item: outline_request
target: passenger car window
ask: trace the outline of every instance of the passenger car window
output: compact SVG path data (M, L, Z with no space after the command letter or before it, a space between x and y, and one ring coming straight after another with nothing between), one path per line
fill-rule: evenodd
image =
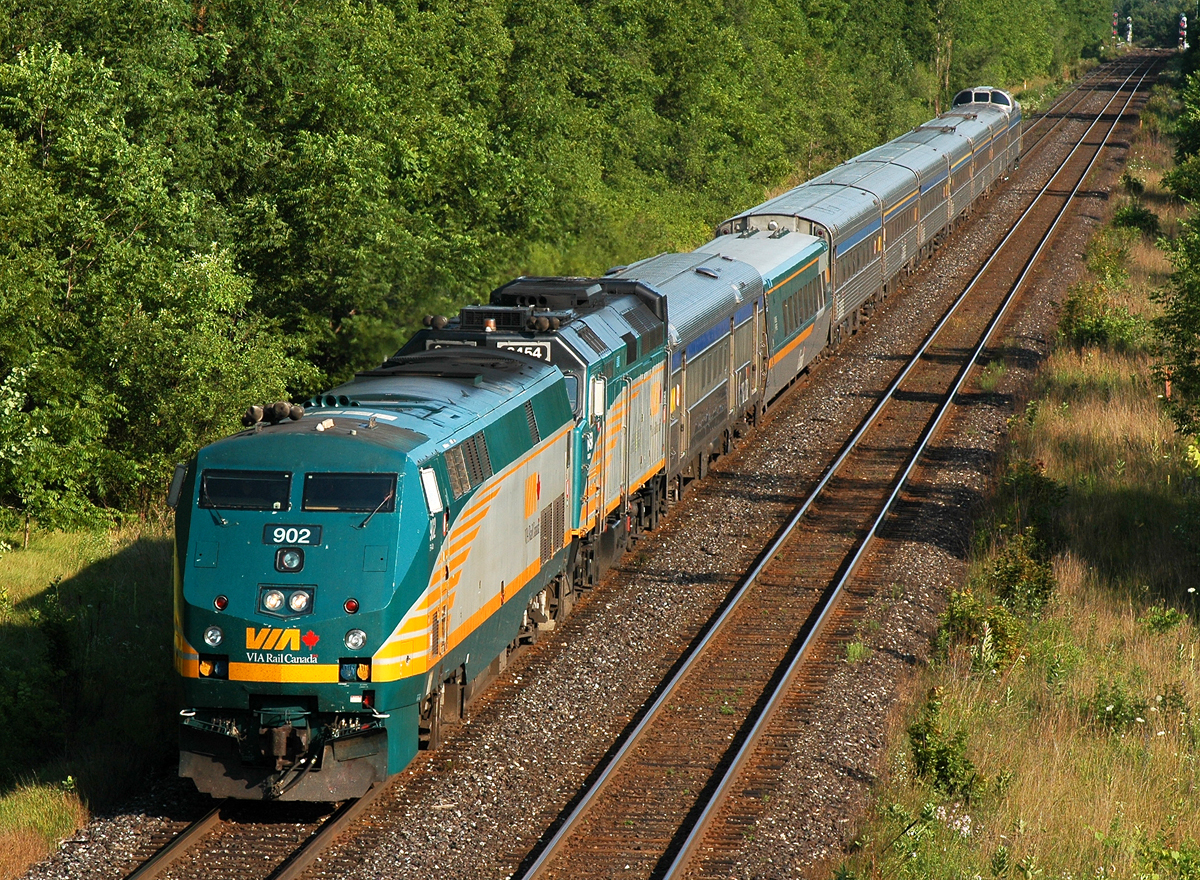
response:
M200 483L199 506L203 508L257 510L290 510L290 486L291 474L287 472L206 469L202 474Z
M395 511L396 474L352 473L317 473L305 475L302 509L307 511L390 512Z

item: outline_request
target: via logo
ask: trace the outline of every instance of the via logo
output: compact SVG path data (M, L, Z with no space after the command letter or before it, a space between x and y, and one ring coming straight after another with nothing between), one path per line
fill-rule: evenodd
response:
M298 628L279 629L271 628L258 629L250 627L246 628L246 650L298 650L302 641L310 652L320 639L311 629L302 637Z

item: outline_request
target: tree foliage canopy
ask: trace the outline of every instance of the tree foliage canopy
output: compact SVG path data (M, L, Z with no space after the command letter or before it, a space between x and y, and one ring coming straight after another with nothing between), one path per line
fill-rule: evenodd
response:
M1094 0L1011 0L1006 4L952 0L764 0L299 0L220 0L202 5L173 0L1 0L0 5L0 485L0 506L55 525L146 505L158 497L171 464L232 427L246 403L309 393L391 353L424 312L447 312L518 273L593 273L657 250L693 246L724 216L927 118L936 100L934 46L945 46L953 88L985 79L999 85L1053 71L1104 41L1108 11Z
M1174 269L1167 287L1157 295L1164 310L1155 323L1162 342L1161 372L1170 382L1173 393L1168 403L1179 429L1194 434L1200 431L1200 224L1193 218L1182 222L1178 235L1166 245ZM1180 103L1174 124L1176 147L1176 167L1164 177L1164 183L1179 196L1193 203L1200 199L1200 71L1196 70L1197 50L1193 49L1184 57L1184 66L1193 70L1187 76L1179 93Z

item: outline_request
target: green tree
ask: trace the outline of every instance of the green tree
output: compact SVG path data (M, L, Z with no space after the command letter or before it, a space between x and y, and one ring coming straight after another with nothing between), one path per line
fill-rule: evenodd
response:
M988 78L999 86L1071 59L1090 31L1082 23L1067 37L1047 36L1063 22L1093 13L1094 0L1018 0L1018 7L939 0L765 0L637 0L222 0L204 5L175 0L0 0L0 386L10 419L0 440L0 507L53 524L100 518L159 499L173 462L233 427L246 403L307 395L391 354L426 312L450 313L518 273L595 273L660 250L693 248L725 217L927 119L940 83L947 91Z
M163 153L130 138L118 81L105 65L55 46L30 48L0 67L0 160L10 172L0 179L0 205L11 232L0 245L0 264L6 283L0 297L7 402L17 435L0 450L0 502L49 524L73 524L99 516L98 510L149 502L171 460L231 429L247 396L283 396L289 382L311 376L274 331L277 321L247 312L251 285L234 271L230 254L215 246L200 254L195 218L201 213L194 194L171 192Z
M1200 432L1200 227L1193 221L1184 221L1177 237L1169 246L1169 253L1174 270L1168 285L1158 296L1163 308L1162 315L1154 322L1163 342L1163 352L1160 370L1171 382L1173 394L1168 404L1180 430L1193 434Z

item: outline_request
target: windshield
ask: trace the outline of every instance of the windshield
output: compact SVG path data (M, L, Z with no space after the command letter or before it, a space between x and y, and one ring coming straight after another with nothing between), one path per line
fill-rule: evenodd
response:
M305 475L302 509L307 511L390 512L395 511L395 491L397 474L349 473L319 473Z
M209 469L202 473L199 506L205 508L256 510L290 510L290 482L292 474L285 472Z

